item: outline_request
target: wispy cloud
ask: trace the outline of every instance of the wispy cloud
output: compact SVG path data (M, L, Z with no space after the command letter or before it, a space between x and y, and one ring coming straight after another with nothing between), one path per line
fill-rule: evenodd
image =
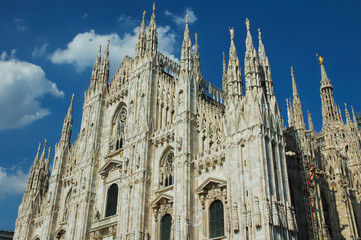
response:
M24 173L21 168L14 166L14 167L6 169L7 168L0 167L0 201L11 195L21 194L25 191L27 183L28 177L28 173Z
M87 32L77 34L67 45L64 49L57 49L50 56L51 61L56 64L72 64L78 72L82 72L87 68L93 66L98 52L98 47L100 43L103 47L103 52L108 39L110 39L110 53L111 75L114 73L119 66L126 55L130 56L134 56L137 37L139 30L139 26L133 30L133 33L125 33L122 37L115 33L102 35L100 34L96 34L94 30ZM177 60L173 54L176 42L176 36L169 26L163 27L161 26L157 28L158 34L158 50L170 57Z
M43 44L41 47L37 47L33 50L32 54L32 57L36 58L41 57L46 55L47 48L49 44L47 43Z
M88 17L88 13L84 13L82 16L83 19L86 19Z
M119 16L117 20L118 22L126 24L130 25L128 24L134 25L135 23L135 22L131 17L124 14L123 14Z
M16 23L16 27L17 31L23 31L27 29L27 27L23 19L17 18L15 18L14 21Z
M0 121L0 130L19 128L26 126L36 120L44 117L50 114L50 110L42 107L40 100L46 93L56 97L61 97L65 94L57 88L56 84L47 79L44 72L41 67L28 62L22 61L15 58L15 51L12 51L11 57L8 57L6 52L4 50L0 56L0 110L1 114Z
M197 18L197 17L194 12L191 8L185 8L184 13L179 15L173 13L168 10L165 10L165 15L171 17L173 21L174 22L178 25L184 25L186 21L186 16L188 13L189 20L189 24L192 24L196 22Z

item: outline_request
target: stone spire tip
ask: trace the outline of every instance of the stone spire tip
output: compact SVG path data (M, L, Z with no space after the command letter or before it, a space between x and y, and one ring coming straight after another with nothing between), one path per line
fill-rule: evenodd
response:
M259 28L258 31L259 35L258 36L260 42L262 40L261 35L261 30Z
M233 28L229 28L231 39L232 41L234 38L234 28L232 27Z
M249 33L250 29L250 23L248 18L246 18L246 23L245 21L246 24L247 30Z
M189 15L187 13L186 18L186 25L188 25L189 21Z
M156 6L155 2L153 2L153 12L155 12Z

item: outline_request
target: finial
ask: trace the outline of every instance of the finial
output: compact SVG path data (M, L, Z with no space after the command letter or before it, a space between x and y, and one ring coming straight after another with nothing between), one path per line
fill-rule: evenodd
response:
M101 54L101 44L99 44L99 57Z
M47 139L45 139L44 142L44 150L46 148L47 144Z
M110 39L108 39L107 42L107 47L109 47L110 41Z
M246 22L244 23L246 23L247 31L250 31L250 24L248 18L246 18Z
M156 7L155 2L153 2L153 12L154 12Z
M293 66L291 66L291 75L293 79L294 77L294 73Z
M226 62L225 57L225 53L223 50L223 72L227 71L226 70Z
M74 96L74 92L72 95L71 102L73 102Z
M258 35L260 42L262 38L261 37L261 30L259 28L258 31L259 35Z
M142 21L144 21L145 16L146 12L144 9L143 14Z
M187 13L186 18L186 25L188 25L189 21L189 15Z
M318 58L320 65L323 65L323 60L325 59L321 58L323 57L317 54L316 55Z
M196 44L198 41L198 37L196 32L195 34L195 38Z
M229 28L230 33L231 37L231 40L235 39L234 38L234 31L233 27L231 28Z

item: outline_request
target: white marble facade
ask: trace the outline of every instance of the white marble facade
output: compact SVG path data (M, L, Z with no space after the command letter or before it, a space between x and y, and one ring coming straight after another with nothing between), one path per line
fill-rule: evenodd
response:
M228 64L223 58L223 90L206 81L201 74L197 35L194 54L187 22L185 29L180 63L175 62L156 50L158 42L154 8L147 31L143 18L135 51L135 58L126 57L109 84L109 42L103 57L99 54L94 65L89 89L85 95L80 133L74 142L70 143L72 128L72 99L64 124L60 140L56 145L51 176L49 169L49 160L44 151L39 158L40 147L30 174L28 186L19 210L14 239L118 239L131 240L161 239L162 232L169 239L297 239L297 226L295 212L291 200L286 161L284 131L284 125L273 90L270 66L260 34L258 52L253 45L249 21L246 21L247 36L243 75L234 44L234 30L230 29L231 40ZM218 223L223 224L223 233L212 233L210 208L217 203L223 211ZM166 226L166 216L171 224Z

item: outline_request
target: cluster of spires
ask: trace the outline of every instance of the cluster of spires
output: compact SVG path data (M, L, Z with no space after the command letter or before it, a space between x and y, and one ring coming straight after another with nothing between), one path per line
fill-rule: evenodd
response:
M320 92L321 90L322 107L323 127L325 127L336 124L340 124L344 125L340 106L335 106L332 89L333 89L331 82L327 76L326 71L324 65L324 59L319 55L319 60L321 71L321 85ZM297 130L306 130L305 126L301 103L298 93L295 79L293 67L291 67L291 71L293 94L293 107L291 99L286 99L287 108L288 116L288 126L293 127ZM351 106L353 118L352 122L351 118L345 102L345 106L346 126L353 126L357 128L357 120L352 106ZM309 131L314 131L313 123L312 120L311 115L307 110Z
M250 24L248 19L246 19L247 36L246 39L246 50L244 63L246 84L246 93L250 91L263 89L268 100L274 96L273 85L269 60L266 54L264 45L262 41L261 32L258 28L259 36L258 54L253 44L253 40L250 31ZM222 82L224 95L230 98L235 98L240 99L243 94L243 84L240 63L238 58L234 41L234 29L230 27L230 46L229 51L228 70L224 51L223 53L223 71ZM155 6L154 2L147 36L145 25L145 10L143 13L142 21L137 41L135 59L140 59L147 56L155 56L157 50L158 38L156 29ZM186 15L186 23L181 53L181 72L200 74L200 59L197 33L195 33L195 50L193 55L192 43L190 36L188 15ZM341 122L343 124L340 107L334 106L332 91L333 88L324 68L323 58L320 55L319 60L321 68L321 97L327 95L328 101L322 105L322 112L325 126L325 121ZM94 65L90 87L88 91L107 86L109 75L109 40L108 40L103 59L101 59L101 45L99 45L99 52L96 61ZM301 129L305 130L305 126L300 99L297 90L293 67L291 67L292 84L293 92L293 106L291 106L291 100L286 99L288 115L289 127L293 126L297 129ZM64 121L61 137L61 141L65 142L65 146L69 146L72 130L72 116L74 93ZM354 124L357 128L357 123L354 111L352 106L353 124L345 103L345 110L347 125ZM311 115L307 110L309 131L314 131ZM33 168L38 168L38 158L40 146L31 171L34 172ZM45 157L45 147L41 158Z
M261 31L259 30L259 43L258 56L253 44L252 37L250 31L250 24L248 19L246 19L247 34L245 60L246 91L254 89L263 89L268 99L272 96L274 96L272 79L271 75L270 66L261 37ZM234 42L234 29L230 28L231 42L229 52L228 71L225 60L225 56L223 56L223 90L225 96L229 95L237 98L241 98L243 94L243 85L240 65ZM156 26L155 7L155 3L153 3L153 9L149 25L147 31L145 24L145 10L143 13L142 20L138 36L135 52L135 60L138 61L145 57L149 57L153 59L157 52L158 38ZM193 55L192 43L190 36L188 15L187 14L183 41L182 45L180 67L181 65L181 73L188 73L193 72L196 76L200 76L201 67L200 66L200 59L197 33L195 33L195 47ZM92 79L89 91L100 88L102 90L106 87L109 77L109 40L105 51L103 60L101 60L101 45L99 48L99 54L93 68Z
M50 159L51 147L48 148L48 154L47 158L45 155L46 155L47 140L45 139L44 147L42 153L39 159L39 155L41 146L40 142L39 144L36 156L33 164L30 171L26 193L31 194L35 197L40 196L40 197L44 195L48 188L49 183L50 171L49 167L50 165Z
M109 58L109 49L110 39L109 41L108 39L106 48L104 54L103 59L101 59L101 45L99 45L99 50L97 58L92 71L90 87L89 88L88 93L94 92L98 90L98 91L102 92L107 85L108 84L109 76L110 65Z

